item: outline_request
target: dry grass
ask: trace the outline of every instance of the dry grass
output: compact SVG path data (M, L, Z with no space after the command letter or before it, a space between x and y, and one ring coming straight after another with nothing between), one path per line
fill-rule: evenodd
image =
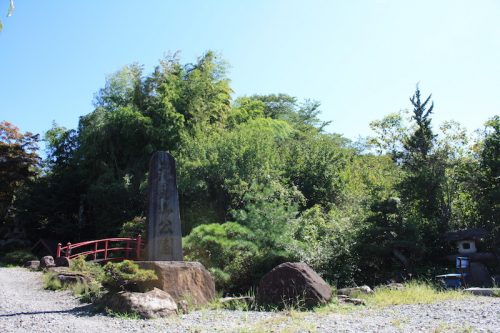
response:
M430 284L423 282L410 282L405 284L405 288L401 290L385 289L378 289L373 294L367 295L359 295L359 297L365 299L369 306L381 307L394 305L411 304L426 304L455 299L463 299L469 297L462 292L457 290L439 290Z

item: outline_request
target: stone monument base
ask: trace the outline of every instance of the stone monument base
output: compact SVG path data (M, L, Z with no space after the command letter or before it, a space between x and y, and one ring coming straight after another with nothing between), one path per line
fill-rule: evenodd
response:
M170 261L138 261L139 268L154 270L159 279L139 285L142 290L150 290L156 287L157 288L167 292L173 297L176 302L183 300L196 305L203 305L208 303L215 298L215 284L211 275L200 262Z

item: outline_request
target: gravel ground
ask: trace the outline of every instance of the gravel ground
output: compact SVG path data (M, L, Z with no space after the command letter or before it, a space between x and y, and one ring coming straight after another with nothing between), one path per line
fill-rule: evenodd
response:
M425 305L409 305L388 307L383 309L364 309L346 314L295 312L288 313L278 312L248 312L221 310L203 310L176 317L153 320L135 320L112 317L94 313L91 306L81 303L67 292L63 291L54 292L43 290L40 272L31 272L22 268L0 268L0 332L86 332L216 332L500 332L500 298L475 297L470 299Z

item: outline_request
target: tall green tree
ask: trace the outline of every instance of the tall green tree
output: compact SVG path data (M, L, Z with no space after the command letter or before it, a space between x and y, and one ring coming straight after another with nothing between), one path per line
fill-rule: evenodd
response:
M419 225L429 249L437 247L440 236L448 230L449 215L444 210L443 184L445 179L445 164L442 156L435 151L436 135L431 128L431 115L434 107L430 94L422 103L420 90L417 85L416 93L410 99L413 106L413 114L412 118L415 124L413 132L403 140L403 149L396 157L404 172L403 178L398 186L403 203L407 211L407 215Z
M495 116L486 123L485 136L479 155L480 167L478 181L479 189L478 193L479 209L484 225L491 230L495 229L495 234L500 237L500 229L499 225L500 217L500 116ZM499 240L496 241L500 244Z
M40 159L37 153L39 137L39 135L28 132L22 134L17 127L11 123L3 120L0 124L0 224L4 224L9 217L9 212L13 207L17 191L36 174Z

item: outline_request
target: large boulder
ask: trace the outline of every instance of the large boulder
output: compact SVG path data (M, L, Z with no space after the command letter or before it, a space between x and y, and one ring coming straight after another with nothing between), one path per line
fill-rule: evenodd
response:
M45 256L41 258L40 263L40 268L42 269L46 268L55 267L54 258L51 256Z
M167 292L178 302L184 300L195 305L203 305L208 303L214 299L215 295L215 284L211 275L200 262L167 261L143 261L137 263L140 268L154 270L159 280L154 280L139 284L139 287L143 290L157 288Z
M58 267L69 267L70 265L70 259L66 257L56 257L54 260L55 266Z
M112 294L106 297L104 301L105 306L106 306L115 312L128 313L136 313L141 317L147 319L165 317L171 315L176 314L178 309L177 304L170 294L164 291L155 288L147 293L133 292L127 292L123 291L116 294Z
M304 263L291 263L287 262L279 265L266 274L260 281L257 293L257 301L262 304L283 307L290 305L296 305L308 307L313 307L328 302L332 296L332 292L331 288L314 270Z

